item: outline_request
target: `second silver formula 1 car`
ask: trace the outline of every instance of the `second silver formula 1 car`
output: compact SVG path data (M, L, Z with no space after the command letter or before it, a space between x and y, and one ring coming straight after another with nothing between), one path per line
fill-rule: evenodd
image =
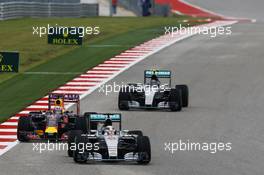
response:
M181 111L183 107L188 107L189 99L189 90L187 85L177 85L174 87L171 86L171 71L167 70L145 70L144 75L144 84L140 83L131 83L121 89L119 93L118 102L118 106L120 110L128 110L132 108L163 109L169 109L172 111Z

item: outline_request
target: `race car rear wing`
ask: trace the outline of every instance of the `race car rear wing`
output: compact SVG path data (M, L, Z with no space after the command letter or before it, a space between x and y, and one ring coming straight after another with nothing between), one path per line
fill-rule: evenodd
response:
M156 75L158 79L159 78L169 78L169 84L171 84L171 71L169 70L145 70L144 73L144 84L146 83L147 79L153 77L151 76Z
M62 94L54 93L50 93L48 96L48 110L51 110L51 107L53 103L55 106L59 106L63 108L64 108L64 105L65 101L67 103L75 103L77 108L77 115L81 114L80 113L80 96L77 94Z
M94 125L101 122L101 123L105 123L107 120L111 120L111 122L116 123L120 124L119 125L119 129L121 130L122 129L121 120L121 114L119 113L88 113L89 117L88 115L88 120L89 128L91 128L91 125Z
M108 119L109 119L114 122L121 122L121 114L117 113L119 114L115 113L116 114L103 113L101 114L99 113L95 114L90 114L90 121L104 121Z

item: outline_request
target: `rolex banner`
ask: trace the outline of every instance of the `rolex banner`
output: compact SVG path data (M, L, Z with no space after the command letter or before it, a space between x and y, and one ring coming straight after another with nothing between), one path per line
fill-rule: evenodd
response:
M19 68L19 53L17 52L0 52L0 73L5 72L18 72Z
M72 27L51 27L53 28L49 28L48 35L48 44L63 45L82 45L82 39L81 34L83 29L82 28Z

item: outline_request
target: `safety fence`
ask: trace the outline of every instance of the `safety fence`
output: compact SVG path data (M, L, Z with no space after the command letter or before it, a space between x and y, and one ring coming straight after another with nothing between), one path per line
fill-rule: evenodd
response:
M90 4L80 3L80 0L33 0L27 0L19 1L21 0L14 1L0 0L0 20L12 19L24 17L79 17L98 16L99 11L99 7L98 3Z

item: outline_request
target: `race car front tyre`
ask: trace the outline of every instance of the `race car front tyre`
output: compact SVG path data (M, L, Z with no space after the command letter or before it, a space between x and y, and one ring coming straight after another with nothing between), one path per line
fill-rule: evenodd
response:
M75 137L81 135L82 133L82 131L80 130L70 130L68 134L68 143L67 141L68 145L68 155L69 157L73 157L73 150L74 152L73 148L75 148L73 144L74 144L75 140Z
M188 107L189 103L189 89L187 85L176 85L176 89L180 89L182 93L182 107Z
M128 134L131 135L143 136L143 132L139 130L131 130L133 131L128 131Z
M25 134L26 133L21 133L23 132L32 131L32 125L31 127L30 117L20 117L18 123L17 132L17 136L18 140L22 142L26 142L29 141L29 140Z
M120 110L129 110L129 101L131 101L130 93L129 88L130 87L125 87L127 88L122 88L119 93L118 102L118 106Z
M169 106L172 112L173 111L181 111L182 109L182 95L181 90L177 89L171 89L169 97Z
M137 138L137 151L139 155L139 158L137 162L139 164L145 165L150 163L151 159L151 147L149 137L145 136L140 136L138 137Z
M80 135L79 135L75 137L75 142L76 148L73 152L73 158L76 163L78 163L82 164L87 162L87 153L85 149L85 147L86 143L87 143L85 138Z

